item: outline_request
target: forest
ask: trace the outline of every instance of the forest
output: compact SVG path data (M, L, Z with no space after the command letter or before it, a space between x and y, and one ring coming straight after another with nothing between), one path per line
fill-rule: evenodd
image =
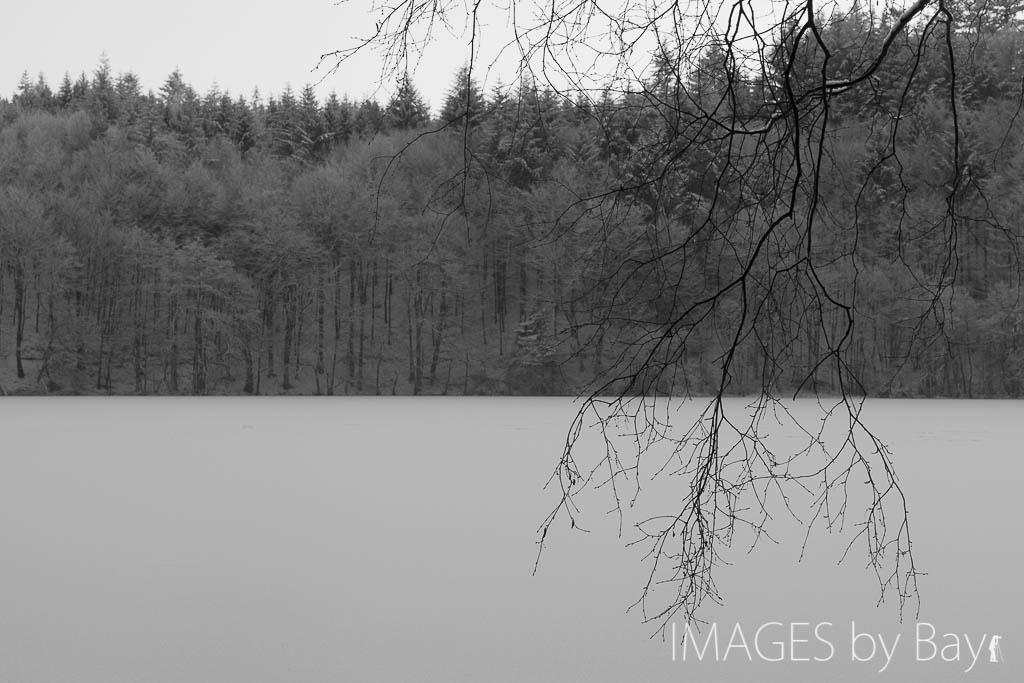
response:
M576 394L596 385L618 391L705 394L718 390L722 355L730 353L728 393L754 394L767 382L783 391L834 394L848 388L832 365L819 363L823 349L842 347L858 392L876 396L1014 397L1024 395L1024 309L1019 248L1024 204L1024 38L1012 13L948 37L962 60L955 74L943 52L915 50L915 29L895 45L881 75L831 101L829 129L805 151L822 164L816 195L796 202L818 217L814 244L790 230L776 230L763 254L766 279L799 243L820 265L814 274L842 299L819 315L806 315L816 290L771 286L758 305L772 309L771 326L753 321L742 335L757 342L736 347L724 333L739 306L723 300L684 331L650 384L629 369L651 366L645 344L674 311L694 303L735 275L758 236L758 220L779 198L763 165L793 161L736 148L700 112L728 106L733 122L751 129L780 115L779 83L819 72L822 56L809 48L786 74L758 75L712 45L682 59L659 55L642 83L611 83L599 92L558 90L527 78L482 89L468 66L457 72L440 111L430 112L409 74L401 77L389 102L316 97L312 86L273 94L197 93L176 70L156 92L143 92L138 75L115 72L108 61L55 87L26 73L10 98L0 100L0 385L6 394L316 394ZM886 19L853 12L823 27L843 49L828 56L831 70L857 69L888 29ZM948 186L951 157L959 164L957 187ZM679 142L667 164L665 140ZM651 258L679 248L680 259ZM747 154L750 164L720 164ZM856 322L842 334L848 309Z

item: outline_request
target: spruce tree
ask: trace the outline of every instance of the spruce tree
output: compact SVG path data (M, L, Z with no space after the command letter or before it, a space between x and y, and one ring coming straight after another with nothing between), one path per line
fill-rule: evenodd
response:
M271 98L267 107L267 128L270 139L271 150L274 154L284 157L291 157L299 150L298 115L298 107L291 85L287 85L278 99Z
M35 94L37 102L37 107L41 108L47 111L52 111L54 106L54 98L53 93L46 80L44 75L41 71L37 77L35 85Z
M89 95L91 89L88 78L84 72L83 71L75 82L72 88L72 97L73 101L80 103L84 102Z
M353 129L356 134L360 136L371 136L377 134L381 129L384 124L384 120L385 116L379 104L374 100L366 98L355 107L355 113L353 119Z
M239 96L234 105L235 116L232 131L232 139L239 148L243 156L256 145L257 134L253 111L243 97Z
M71 105L73 98L73 85L68 72L65 72L58 91L56 98L57 103L60 108L65 109Z
M325 103L324 110L324 121L326 132L333 145L345 142L349 139L352 131L352 105L346 96L343 100L339 100L336 93L332 92Z
M201 101L201 113L200 115L201 127L206 138L209 139L221 134L226 134L229 123L220 119L218 115L222 94L218 86L215 81Z
M324 117L312 86L307 83L301 92L297 110L296 141L305 158L314 159L322 159L327 153L327 138Z
M94 124L105 125L116 123L118 116L118 104L109 60L106 53L102 53L91 84L91 89L87 99L89 112L93 116Z
M20 77L17 92L14 98L14 102L26 109L31 109L35 107L34 87L27 70L25 70Z
M172 130L176 130L182 115L182 104L186 87L180 69L176 69L168 76L160 90L160 97L163 107L165 124Z
M127 72L119 75L114 85L114 90L118 104L118 117L117 122L119 126L136 127L142 116L142 110L145 104L143 97L140 83L137 75L131 72Z
M422 97L413 84L407 72L400 78L397 91L385 108L385 125L390 128L400 130L407 130L419 127L429 121L429 111Z
M455 127L472 126L479 124L485 112L485 102L478 85L472 75L468 66L463 66L456 74L445 98L440 115L441 122Z

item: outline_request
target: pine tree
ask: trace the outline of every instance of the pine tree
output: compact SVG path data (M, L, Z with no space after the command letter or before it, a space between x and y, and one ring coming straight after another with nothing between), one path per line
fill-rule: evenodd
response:
M35 100L34 87L27 70L24 70L20 78L16 94L14 98L15 103L26 109L31 109L35 107Z
M106 53L102 53L91 84L90 94L87 99L89 112L93 116L94 124L103 125L116 123L118 116L118 105L109 60Z
M72 87L72 102L78 106L82 106L90 95L91 89L88 78L84 72L82 72Z
M440 115L440 122L458 127L463 127L468 123L471 127L479 124L485 112L485 101L476 82L473 78L468 66L463 66L456 74L445 98Z
M686 80L686 89L690 97L703 109L709 111L728 103L725 97L730 91L730 84L739 80L736 67L730 55L721 45L711 44L702 51Z
M108 90L113 88L110 62L109 58L104 51L100 56L99 63L94 73L92 85L95 90Z
M312 86L307 83L301 92L297 110L296 133L296 141L304 157L308 159L322 159L326 155L328 142L324 117Z
M365 99L355 107L355 113L353 117L353 129L356 134L364 137L376 135L380 131L384 124L384 112L378 103L374 100L369 99Z
M138 76L130 71L119 75L114 85L117 101L118 117L117 122L119 126L133 128L137 127L142 116L142 110L145 105Z
M171 74L160 88L160 98L164 108L164 122L172 131L178 127L182 114L181 107L185 92L185 83L180 71L176 67Z
M236 103L231 97L229 93L225 91L220 94L213 115L213 120L218 133L227 137L233 140L236 138L236 129L238 125L239 113L236 109Z
M202 142L204 137L202 125L202 100L196 91L191 86L186 85L182 94L180 126L180 137L190 151L194 151Z
M429 121L429 111L424 101L412 82L407 72L399 81L397 91L385 109L385 125L391 129L407 130L419 127Z
M239 148L243 156L257 144L257 134L253 111L243 97L239 96L234 106L235 116L232 132L232 139Z
M138 127L141 136L145 141L146 144L152 147L155 139L158 133L163 126L163 114L160 102L151 89L141 98L140 117Z
M331 92L324 106L324 120L326 132L333 146L347 141L352 134L352 105L347 97L339 101L336 92Z
M206 138L210 139L218 135L226 134L229 123L221 119L218 115L222 94L218 86L215 81L202 99L200 107L200 115L201 127Z
M37 106L47 111L51 111L54 109L55 101L53 93L46 80L44 75L41 71L37 77L35 85L35 93L37 101Z
M58 91L56 98L57 103L60 108L65 109L69 107L73 100L73 85L68 72L65 72Z
M578 93L570 111L570 118L575 125L585 125L594 118L594 106L588 94L584 92Z
M296 99L290 85L287 85L277 100L272 97L268 103L266 120L272 153L284 157L292 157L299 150L298 117L298 109Z

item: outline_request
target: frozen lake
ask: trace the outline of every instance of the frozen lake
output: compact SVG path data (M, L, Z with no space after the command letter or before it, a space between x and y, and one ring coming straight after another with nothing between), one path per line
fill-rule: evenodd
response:
M672 661L671 648L627 608L638 596L646 576L637 549L626 549L603 512L609 500L593 497L591 533L555 532L534 577L536 528L556 500L541 488L553 468L575 407L566 399L415 398L305 399L25 399L0 400L0 547L0 683L248 683L560 681L897 681L1024 680L1024 596L1021 547L1024 401L876 401L868 404L867 421L891 449L909 502L922 599L921 614L900 615L891 601L877 607L878 587L858 553L837 567L845 540L816 531L803 562L798 564L800 535L785 533L782 545L761 544L749 555L737 547L717 576L724 606L707 605L702 616L722 629L723 646L738 622L752 652L754 631L774 621L811 640L801 649L812 661L798 661L773 662L735 650L725 662ZM898 642L886 671L881 651L869 662L851 662L852 628ZM917 621L932 624L939 649L951 642L944 634L959 633L958 662L916 642ZM835 649L828 662L812 658L829 654L810 629L828 621L822 633ZM1000 634L1003 663L989 663L991 635ZM981 651L973 671L967 640Z

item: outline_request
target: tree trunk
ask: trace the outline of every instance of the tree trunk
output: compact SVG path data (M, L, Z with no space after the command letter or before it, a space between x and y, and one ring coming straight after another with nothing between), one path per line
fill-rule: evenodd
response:
M256 390L254 379L254 363L252 351L247 342L243 344L242 350L245 364L245 381L243 389L244 393L252 395Z
M525 321L527 316L527 299L528 293L527 270L525 254L524 249L519 258L519 322ZM559 290L555 290L556 295L561 294Z
M324 348L325 326L325 283L322 269L318 269L317 277L316 300L316 321L317 329L315 378L316 380L316 394L320 395L322 391L321 381L324 374Z
M264 307L264 325L266 341L267 377L272 378L276 376L274 353L274 319L276 303L276 299L273 288L273 280L266 287Z
M409 368L408 379L411 385L415 383L414 339L414 332L413 334L414 322L413 297L411 291L406 291L407 317L408 355L408 364Z
M440 352L441 347L446 326L446 321L448 309L447 300L447 275L442 271L439 309L437 319L435 323L432 338L432 343L433 347L429 374L431 383L436 382L436 375Z
M372 262L370 286L370 297L369 301L370 319L370 327L369 340L371 345L375 342L376 323L376 298L378 279L378 263L375 257Z
M202 309L199 297L197 297L194 319L193 362L193 395L206 395L206 376L204 352L203 345L204 341L203 336Z
M486 301L486 297L488 274L488 260L485 256L482 260L480 276L481 287L480 288L480 315L482 342L482 346L487 347Z
M147 347L145 335L145 323L146 317L143 303L147 300L142 288L142 275L141 268L136 268L135 277L135 295L133 299L133 317L135 330L133 348L135 376L135 392L139 394L146 393L147 387L146 367L147 361Z
M176 297L172 297L170 305L169 316L171 342L170 361L170 375L168 383L171 393L176 395L179 391L178 372L179 349L177 341L177 302Z
M327 395L334 395L336 383L336 376L338 364L339 342L342 328L341 323L341 305L342 295L340 270L335 266L333 277L334 277L333 298L333 326L332 361L327 383Z
M349 262L349 305L347 351L347 363L348 379L347 386L350 387L354 386L355 376L355 316L357 281L356 263L354 257L350 257Z
M41 310L41 291L39 273L39 264L37 258L33 263L34 273L35 306L34 327L34 333L39 334L39 322Z
M0 355L3 355L2 332L3 325L2 325L4 294L4 269L0 266Z
M357 393L361 393L363 388L364 381L365 353L365 332L367 311L367 276L361 261L359 271L359 334L356 389Z
M393 281L393 277L390 266L390 260L386 260L386 267L384 305L384 319L386 327L386 342L389 347L392 343L392 326L393 304L393 292L394 288Z
M293 355L293 376L298 382L302 360L302 350L304 315L306 307L306 292L301 283L296 285L293 301L293 319L295 327L295 341Z
M422 298L423 296L417 287L417 293L415 297L415 343L414 366L413 391L414 395L420 395L422 390L422 381L423 377L422 364L422 334L423 318L421 314Z
M22 380L25 376L22 354L22 347L24 336L26 296L25 276L24 269L20 264L16 264L14 269L15 315L15 333L17 377Z
M494 298L494 319L497 325L498 339L498 348L499 356L504 355L505 320L506 300L507 268L507 262L502 258L496 259L493 272Z
M295 323L295 300L296 296L295 285L291 284L285 288L282 302L285 316L282 367L283 374L282 381L282 388L286 391L292 389L290 369L290 363Z

